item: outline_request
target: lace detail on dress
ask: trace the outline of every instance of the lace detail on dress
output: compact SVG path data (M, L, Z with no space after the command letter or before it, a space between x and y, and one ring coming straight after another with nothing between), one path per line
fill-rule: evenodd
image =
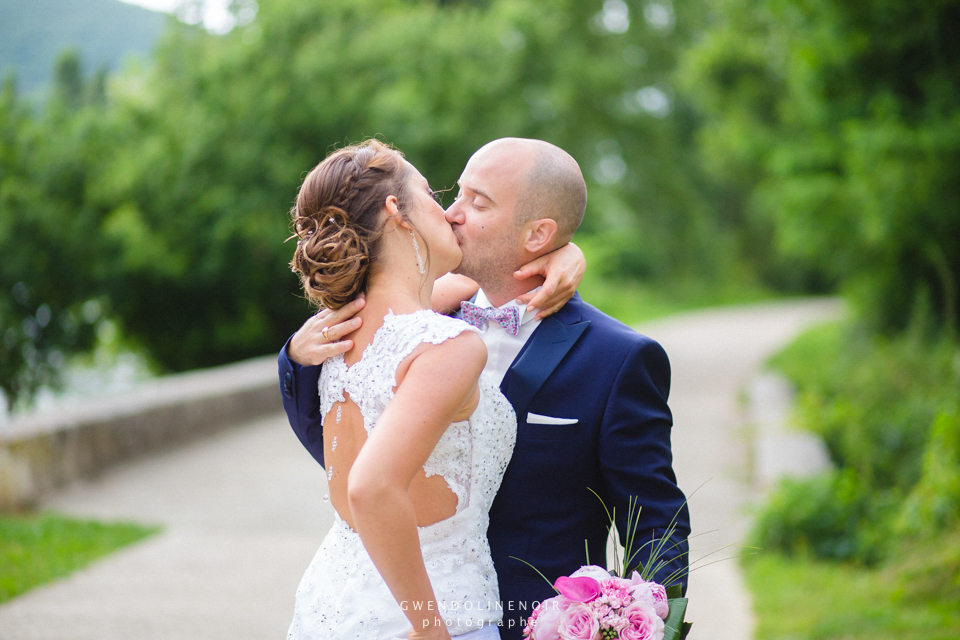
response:
M348 368L342 354L329 359L322 369L318 385L321 401L321 415L326 416L335 402L344 402L346 392L360 410L363 417L365 430L370 433L394 394L396 384L396 371L402 361L423 343L439 344L466 331L480 332L475 328L460 320L440 315L430 310L423 310L408 314L395 315L391 310L358 361ZM457 512L466 507L469 490L469 425L466 420L451 424L440 439L424 466L426 476L441 475L458 498Z
M496 624L501 617L497 580L486 536L489 519L488 512L508 464L516 438L516 419L511 405L500 392L496 381L486 374L480 376L480 402L470 419L450 424L424 466L427 475L441 475L459 498L455 515L419 530L422 555L444 618L453 637L476 629L482 624ZM344 639L348 638L381 639L405 637L410 624L369 558L359 537L338 516L298 587L294 618L287 636L291 640L319 638ZM357 363L348 368L341 355L327 361L321 372L318 390L324 417L347 393L363 414L365 428L369 433L393 396L398 365L423 342L437 344L474 328L461 321L426 310L397 316L390 312Z

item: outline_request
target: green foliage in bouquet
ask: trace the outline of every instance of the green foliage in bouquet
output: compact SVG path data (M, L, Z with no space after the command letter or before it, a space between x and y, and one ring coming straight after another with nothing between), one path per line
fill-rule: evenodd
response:
M633 571L638 571L644 581L653 581L654 577L668 562L662 558L665 552L676 547L675 542L668 546L676 529L676 519L679 513L675 514L662 536L635 547L635 542L641 506L637 504L637 498L628 498L627 528L622 558L615 538L616 530L616 508L608 510L602 498L594 490L590 489L602 504L609 518L610 536L614 538L613 548L614 552L612 573L623 578L629 577ZM688 599L683 597L681 585L673 582L683 576L687 569L673 572L664 581L667 593L670 610L665 626L664 640L684 640L693 624L683 621ZM647 546L647 563L642 563L638 557ZM585 540L587 559L589 565L589 548Z
M685 612L688 604L688 600L680 596L679 586L675 586L668 589L668 600L670 611L667 619L664 624L665 626L664 640L684 640L687 636L692 626L692 623L684 621Z
M641 507L634 496L628 499L627 527L623 553L621 557L616 540L616 511L608 509L601 496L592 489L588 488L601 502L609 520L609 531L614 543L613 567L608 568L609 573L616 577L627 579L636 571L644 581L651 582L659 571L668 564L663 557L666 552L676 547L676 543L671 543L672 537L676 530L676 520L679 512L672 518L663 535L637 547L634 542L639 524L639 515ZM683 620L689 599L683 597L681 584L673 582L687 573L689 569L673 571L664 581L669 609L669 613L664 623L664 640L685 640L693 624ZM530 567L548 583L559 594L554 582L548 578L537 568L525 560L511 556ZM588 540L585 540L585 556L587 565L591 564ZM638 557L644 549L648 550L645 564Z

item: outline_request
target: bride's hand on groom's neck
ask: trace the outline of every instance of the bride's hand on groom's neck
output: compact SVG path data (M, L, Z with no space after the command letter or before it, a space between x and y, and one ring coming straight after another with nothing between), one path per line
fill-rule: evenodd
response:
M555 313L567 303L573 296L584 277L586 266L585 257L581 249L571 242L534 260L514 272L514 277L519 281L538 275L545 279L539 290L526 293L517 298L518 304L526 304L528 310L539 309L536 319L542 319Z

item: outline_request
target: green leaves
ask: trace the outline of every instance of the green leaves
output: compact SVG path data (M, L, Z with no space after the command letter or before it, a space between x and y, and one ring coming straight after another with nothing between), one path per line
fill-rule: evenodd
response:
M544 138L570 151L581 164L592 192L585 230L611 245L610 269L630 277L714 276L723 246L698 186L691 147L683 143L694 125L684 98L671 87L670 74L703 17L692 3L679 3L654 25L644 16L646 2L628 2L627 30L600 28L604 3L568 0L431 3L388 0L280 0L262 4L254 21L221 36L171 21L148 70L110 78L105 99L103 78L84 78L78 58L69 55L61 62L58 95L44 115L31 114L8 93L2 108L17 120L15 144L0 147L0 186L6 198L0 221L16 259L0 267L0 291L24 281L43 303L65 309L96 297L122 331L168 371L207 366L274 351L310 312L287 265L291 251L287 214L303 175L338 145L376 135L396 144L437 188L453 187L469 156L484 143L504 135ZM56 271L36 264L69 263L69 287Z
M669 614L667 619L664 624L665 627L663 640L684 640L692 627L692 623L684 622L685 611L688 603L688 599L677 596L670 595L670 589L668 589L668 596Z
M809 281L839 280L877 329L903 330L914 316L929 309L934 324L952 331L958 327L957 302L960 295L960 188L950 169L960 160L960 50L945 30L960 14L960 3L951 1L932 3L876 1L852 3L829 0L768 0L760 3L729 0L719 5L717 22L688 56L684 83L697 92L706 117L702 140L706 162L717 179L738 188L742 199L733 210L751 227L770 229L778 252L793 265L803 265Z

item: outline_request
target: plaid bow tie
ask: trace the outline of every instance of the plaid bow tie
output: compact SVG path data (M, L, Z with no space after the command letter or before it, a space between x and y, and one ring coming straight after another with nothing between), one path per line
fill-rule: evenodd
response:
M462 318L470 324L482 330L486 329L490 320L498 323L512 336L518 336L520 325L520 313L517 306L511 306L501 309L491 307L487 308L480 307L470 302L465 301L461 303Z

